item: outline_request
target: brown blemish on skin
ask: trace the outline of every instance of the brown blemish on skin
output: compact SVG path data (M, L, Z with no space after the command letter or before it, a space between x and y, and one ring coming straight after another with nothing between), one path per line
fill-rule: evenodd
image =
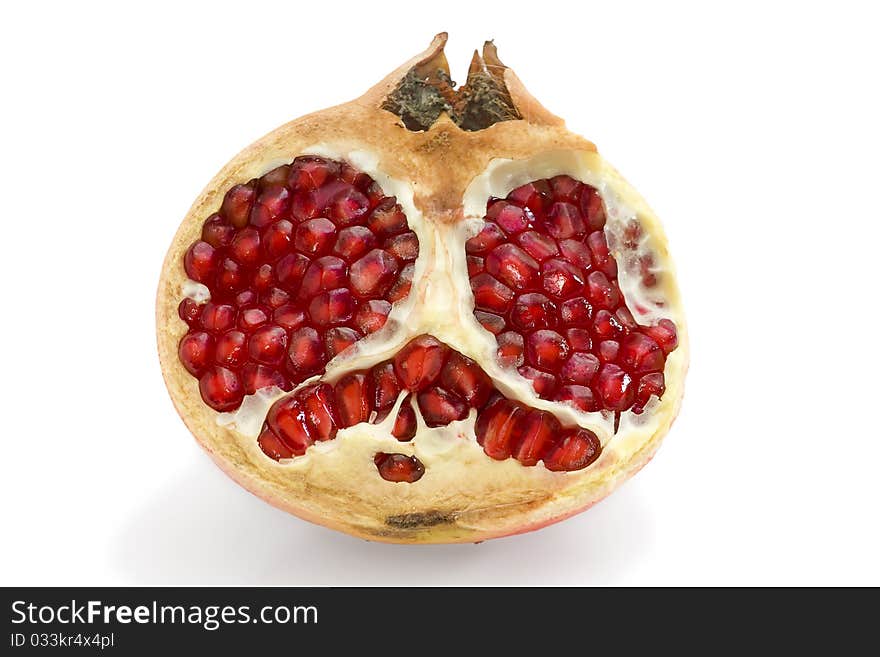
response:
M436 510L423 512L388 516L385 521L388 526L397 529L417 529L436 526L442 524L450 524L456 521L457 514L448 512L443 512Z

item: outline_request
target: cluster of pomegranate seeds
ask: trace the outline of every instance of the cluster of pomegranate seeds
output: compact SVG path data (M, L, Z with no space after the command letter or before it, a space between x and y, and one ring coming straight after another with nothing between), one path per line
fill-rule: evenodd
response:
M476 435L486 454L495 459L517 458L523 465L532 466L542 460L550 470L575 470L584 468L599 456L600 444L595 434L585 429L564 427L549 413L533 409L505 398L495 390L489 377L477 363L428 335L422 335L409 342L390 360L382 362L369 369L346 374L333 385L326 383L309 385L276 402L270 410L257 442L266 455L277 460L302 455L311 444L335 438L338 430L364 422L376 422L387 418L401 394L406 395L393 424L392 434L403 443L415 437L418 424L411 400L415 400L425 424L430 427L439 427L466 418L472 409L477 409ZM414 457L382 453L375 457L380 476L390 481L417 481L424 473L424 467Z
M179 316L191 327L179 344L179 358L186 369L198 379L203 401L219 412L237 409L244 395L272 385L286 390L323 369L328 361L366 335L382 328L394 302L408 296L419 244L395 198L385 196L378 184L369 176L344 163L306 155L245 184L236 185L227 192L218 212L205 219L200 240L191 245L183 259L187 277L208 287L212 300L201 305L186 297L179 306Z
M505 199L489 199L483 230L466 243L469 277L475 300L475 315L481 325L496 336L499 361L529 379L541 398L568 403L584 411L641 412L652 396L660 397L666 389L663 372L667 355L677 347L676 326L665 318L654 326L640 326L634 319L618 286L616 261L610 253L605 234L606 211L596 189L563 175L528 183L513 190ZM657 284L648 260L643 259L643 283ZM583 447L584 459L593 448ZM571 445L570 454L581 448Z

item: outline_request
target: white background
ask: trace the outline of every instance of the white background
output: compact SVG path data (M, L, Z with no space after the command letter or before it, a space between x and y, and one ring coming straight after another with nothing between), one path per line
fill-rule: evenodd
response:
M0 275L2 295L2 411L0 584L805 584L880 584L880 465L878 328L880 151L877 18L866 3L637 3L627 2L527 3L302 3L284 2L185 3L14 3L5 7L0 25L2 168ZM456 77L463 78L473 48L494 37L503 58L542 102L595 142L663 217L677 263L692 336L692 363L683 411L655 460L631 482L590 512L536 533L474 545L414 547L368 543L290 518L232 484L201 452L172 408L162 382L154 344L153 301L165 249L195 195L224 163L250 141L293 117L352 98L425 46L441 29L451 32L448 54Z

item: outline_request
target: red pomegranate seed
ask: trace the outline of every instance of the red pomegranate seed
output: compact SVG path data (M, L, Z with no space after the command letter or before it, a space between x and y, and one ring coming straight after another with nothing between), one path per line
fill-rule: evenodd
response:
M620 297L619 293L603 272L597 271L592 271L587 278L588 297L597 308L614 309L620 301Z
M493 223L486 223L478 234L466 241L466 252L470 255L482 255L487 253L499 245L507 241L507 237L499 227Z
M492 382L479 365L473 360L455 351L451 351L440 375L440 384L472 408L480 408L487 402L493 390Z
M414 272L414 263L409 263L401 271L397 279L385 295L388 301L392 303L396 302L408 296L412 284Z
M388 236L402 232L407 229L407 221L405 216L399 206L395 204L395 200L392 196L375 208L367 221L367 226L372 232L378 236Z
M526 356L529 363L540 368L556 371L568 357L571 349L563 336L553 330L539 330L530 335L526 344Z
M559 254L559 249L555 241L551 238L535 231L527 231L517 236L516 241L527 253L540 262Z
M555 327L557 323L556 314L556 306L548 297L539 293L528 293L517 297L510 315L511 324L516 328L522 331L531 331Z
M338 288L321 294L314 297L308 307L308 315L316 325L325 326L346 323L352 318L354 307L354 300L350 291L346 288Z
M240 308L247 306L254 305L258 300L257 294L252 290L247 289L240 292L235 296L234 301L235 305Z
M520 375L531 381L533 388L538 396L546 398L552 394L558 383L556 377L549 373L534 368L529 366L523 365L517 369Z
M621 325L630 330L634 330L639 328L630 311L625 306L621 306L614 313Z
M415 412L410 402L410 397L407 397L403 402L400 408L392 429L392 435L400 441L405 442L412 440L416 435L418 426Z
M597 269L610 258L610 251L603 231L595 231L588 236L586 242L591 254L592 262Z
M313 156L303 156L295 159L289 170L288 184L292 189L308 191L314 190L324 185L328 180L336 177L340 171L340 167L337 163L321 158Z
M282 362L287 352L288 342L287 332L282 328L274 325L267 325L256 329L251 336L248 343L249 356L255 361L265 364L278 364Z
M290 302L290 295L285 291L276 287L272 287L261 295L260 300L273 310L282 307Z
M658 344L648 336L637 333L631 333L623 339L620 345L620 364L632 372L658 372L662 370L665 364L665 358L663 352Z
M178 315L185 323L191 327L193 327L199 324L199 319L202 312L202 307L196 301L189 297L185 297L178 306Z
M568 239L583 234L586 228L584 220L578 208L571 203L563 202L556 202L552 206L547 214L546 226L547 230L551 236L557 239Z
M568 175L558 175L548 180L552 191L553 198L560 199L578 200L583 185Z
M511 331L507 331L497 336L496 340L498 344L497 355L500 366L508 368L517 367L521 366L524 361L524 340L521 334Z
M303 455L308 447L315 442L306 423L305 413L295 398L288 397L280 400L271 407L267 416L266 423L267 427L277 435L294 455Z
M432 387L418 394L418 405L423 418L427 426L431 427L444 426L453 421L464 419L468 413L468 405L456 396L442 388Z
M332 250L333 254L342 258L349 262L353 262L376 246L377 242L375 235L365 226L350 226L340 230Z
M582 241L574 239L567 239L559 242L559 247L562 257L569 262L579 268L586 271L592 268L592 261L588 247Z
M419 243L416 235L412 230L407 232L388 238L384 245L384 249L393 256L402 261L409 262L415 260L419 252Z
M466 259L469 277L472 278L484 271L484 259L478 256L467 255Z
M512 456L525 466L535 466L554 446L554 442L562 431L559 421L550 413L542 411L530 411L521 416L515 427L518 443L512 451Z
M326 332L324 337L327 356L330 359L343 352L363 337L362 335L353 329L346 327L336 327L330 329Z
M301 254L297 253L292 253L283 257L275 266L275 271L278 284L291 293L296 293L299 288L303 277L310 264L310 260Z
M235 227L228 223L218 214L214 214L209 217L203 225L201 237L204 242L206 242L216 249L230 244L235 232Z
M566 339L573 351L588 352L592 349L592 340L589 330L585 328L570 328L565 331Z
M592 188L588 186L584 186L580 195L579 204L582 214L586 218L589 230L594 231L601 230L605 225L606 219L603 202L598 193Z
M285 221L284 217L289 216L290 202L290 194L287 188L280 184L267 184L264 177L264 187L260 192L250 213L249 222L255 227L265 227L280 219Z
M250 332L269 321L270 316L270 312L267 308L259 306L254 306L243 308L239 311L238 320L238 326L244 330Z
M655 341L661 348L667 355L678 346L677 330L673 322L667 319L661 319L656 326L644 327L643 331Z
M581 385L565 385L560 388L555 397L556 401L567 403L584 412L591 412L599 410L599 406L592 390L588 387Z
M294 246L301 253L312 256L321 255L329 251L336 239L336 227L328 218L318 217L301 223L296 227L294 235Z
M369 210L369 202L366 196L352 187L340 191L330 200L329 210L330 218L338 225L343 226L347 226L363 217Z
M216 286L224 295L233 294L245 284L244 276L242 267L232 259L226 258L219 265L217 276Z
M395 373L404 388L413 391L419 391L424 389L435 381L440 373L447 355L448 348L432 336L424 335L412 340L395 355L393 360Z
M288 351L290 366L295 378L299 380L316 371L324 365L326 358L320 336L314 328L306 326L291 333L289 342L290 346Z
M493 404L490 404L479 416L475 426L475 433L477 441L483 448L485 453L493 459L501 460L509 458L516 445L518 434L516 427L520 418L524 416L527 412L523 406L507 399L503 399Z
M276 369L270 366L249 362L242 366L240 373L241 378L246 394L253 394L257 391L265 388L276 387L282 390L291 390L291 384L287 377Z
M362 297L374 297L384 295L394 281L399 269L399 264L393 256L381 249L374 249L352 264L350 273L351 285L354 291Z
M665 391L665 379L662 372L655 372L644 375L640 380L637 395L637 401L632 410L636 413L640 413L649 400L652 395L661 399Z
M250 212L255 196L255 182L250 182L244 185L235 185L227 192L221 206L221 215L231 224L237 228L242 228L248 223Z
M354 372L343 376L335 385L335 400L340 422L339 427L349 427L369 420L371 410L369 402L369 382L366 372Z
M295 223L305 221L313 218L317 216L319 209L316 197L316 192L303 191L301 192L294 192L291 199L291 206L290 208L291 216Z
M568 382L581 385L588 385L598 371L600 366L600 361L594 354L588 353L574 352L568 359L562 367L560 371L562 380Z
M297 392L295 396L303 412L309 433L315 440L324 441L333 439L336 435L339 425L339 419L335 409L334 389L327 383L308 386Z
M513 243L506 243L498 246L489 253L485 259L486 270L499 281L516 290L523 290L533 286L539 275L539 265L537 261Z
M291 449L285 445L277 435L270 429L265 427L258 438L258 444L263 453L276 461L281 459L294 457L294 455Z
M288 185L290 165L285 164L275 168L264 175L260 180L264 187L265 188L271 185L277 185L284 186Z
M508 194L507 200L508 200L522 207L528 207L536 217L544 214L552 197L552 191L549 184L546 180L539 180L527 184L517 188Z
M474 296L476 308L497 313L506 313L513 298L513 291L489 274L483 273L471 279L470 283Z
M286 304L274 310L273 317L273 322L290 331L298 328L304 324L306 320L306 315L304 311L292 304Z
M354 323L358 330L365 335L372 333L383 327L391 310L391 305L388 301L381 300L368 300L360 303L354 317Z
M260 265L254 273L252 279L252 289L258 292L263 292L272 287L276 283L274 271L271 265L267 263L267 264Z
M631 406L635 398L636 390L631 375L614 363L605 363L600 370L595 383L595 389L601 399L603 407L615 411L623 411Z
M373 407L378 411L386 410L394 404L401 392L401 388L396 375L394 366L392 362L388 361L377 365L372 368L371 373L373 385Z
M572 297L578 294L583 290L584 282L583 272L578 268L562 259L555 258L545 262L541 269L541 280L544 291L550 296L562 299Z
M213 302L209 302L203 306L200 320L201 326L206 330L215 333L223 332L229 329L234 325L236 312L234 307L228 304L218 304Z
M213 282L217 272L216 253L214 248L206 242L198 241L191 246L186 253L184 259L184 268L187 275L190 279L209 285Z
M262 242L265 250L270 259L274 260L291 251L292 245L294 228L292 223L285 219L272 224L265 229Z
M593 331L598 339L613 339L620 338L624 332L624 328L617 318L605 309L598 311L595 316L593 324Z
M179 344L178 353L181 362L187 370L194 376L200 376L205 370L211 361L214 341L209 333L202 331L188 333L182 338Z
M380 453L375 456L375 463L379 473L382 478L390 482L401 483L412 483L419 480L424 474L425 470L423 465L415 456L408 456L401 454L394 454Z
M261 256L260 248L261 244L260 234L256 228L248 227L238 232L233 239L229 249L230 254L233 259L240 264L247 266L254 266L259 260Z
M614 361L617 357L620 349L620 345L617 341L611 340L605 340L598 343L597 348L597 355L602 362L609 362Z
M237 330L231 330L217 338L214 357L216 362L219 364L232 369L236 369L242 365L247 359L247 337L244 332Z
M601 446L596 434L586 429L578 429L564 437L557 447L544 458L544 464L550 471L573 471L585 468L597 459L601 452Z
M298 294L301 299L309 299L317 294L334 289L347 286L348 282L348 266L341 258L334 256L324 256L313 261L304 274Z
M486 218L495 222L503 231L509 235L520 233L528 227L530 218L526 216L526 212L521 208L502 200L490 203L489 208L486 214Z
M244 394L242 384L234 372L222 366L213 366L202 375L199 381L199 387L202 398L207 405L220 412L230 411L240 404Z
M488 331L496 335L503 331L506 327L506 323L503 317L495 314L477 310L474 314L478 322Z

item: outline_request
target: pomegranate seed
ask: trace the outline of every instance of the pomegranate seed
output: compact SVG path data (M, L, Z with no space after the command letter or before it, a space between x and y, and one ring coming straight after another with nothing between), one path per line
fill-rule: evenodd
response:
M179 357L181 362L187 370L194 376L199 376L203 373L210 362L212 355L212 350L214 341L209 333L202 331L187 333L180 341L178 351Z
M315 441L306 425L305 413L295 398L284 398L275 403L269 410L266 420L267 427L277 435L294 455L302 455Z
M380 453L375 456L375 463L379 473L382 478L388 481L398 483L412 483L419 480L424 475L425 469L421 462L415 456L408 456L401 454L394 454Z
M349 262L353 262L367 252L376 246L377 242L375 235L365 226L350 226L340 230L331 252L335 255L345 259Z
M501 460L509 458L515 447L518 435L516 429L519 419L527 413L522 405L509 400L503 399L490 405L479 415L475 427L475 434L478 442L483 448L485 453L493 459Z
M252 227L248 227L238 232L233 239L229 249L231 257L238 263L249 267L255 265L259 260L261 255L260 250L261 239L258 230Z
M484 261L482 257L468 255L466 258L468 270L468 274L471 279L478 274L484 272Z
M621 325L630 330L638 329L638 325L629 310L625 306L621 306L614 313Z
M479 233L466 241L466 253L470 255L481 255L490 251L499 245L507 241L507 237L499 227L493 223L486 223Z
M474 296L476 308L486 311L491 311L499 313L506 313L513 298L513 291L490 275L485 273L477 276L471 279L470 283Z
M290 302L290 295L285 291L276 287L272 287L261 295L261 301L273 310L283 306Z
M559 373L564 381L581 385L587 385L593 378L598 371L600 366L600 361L594 354L588 353L574 352L568 359L562 367Z
M661 319L656 326L644 327L644 332L654 340L661 348L667 355L678 346L677 331L673 322L667 319Z
M560 423L550 413L542 411L532 411L522 415L514 428L519 442L512 451L512 456L525 466L535 466L554 446L554 441L562 431Z
M378 236L388 236L402 232L407 229L407 220L399 206L395 204L395 198L391 197L375 208L367 221L367 226L372 232Z
M354 302L351 292L346 288L338 288L321 294L313 298L308 307L308 315L314 323L320 326L325 326L345 323L351 319L354 311Z
M517 298L510 315L510 321L514 327L523 331L530 331L555 327L557 322L556 317L556 306L545 295L538 293L526 293Z
M203 225L201 237L203 241L209 244L216 249L222 247L229 245L235 233L235 227L228 223L218 214L214 214L209 217Z
M506 328L506 324L504 318L498 315L481 311L475 311L474 314L478 322L488 331L496 335Z
M215 248L206 242L198 241L191 246L186 253L184 259L184 268L187 275L190 279L206 284L212 283L216 275L216 263Z
M607 261L610 257L610 251L603 231L595 231L588 236L586 242L591 254L591 258L594 265L598 266Z
M508 331L497 336L497 341L498 345L497 354L499 365L506 368L518 367L522 365L524 361L524 340L522 335L513 331Z
M464 419L468 413L468 405L463 401L443 388L432 387L418 394L418 405L426 425L430 427L444 426L453 421Z
M419 251L419 243L416 235L412 230L389 238L384 245L384 249L393 256L401 261L410 262L417 258Z
M486 403L493 390L492 382L479 365L473 360L455 351L451 351L440 375L440 384L446 389L468 404L471 408L480 408Z
M284 187L288 185L290 165L282 165L270 171L261 177L260 181L265 189L272 185Z
M424 389L436 380L440 373L448 351L447 347L431 336L423 335L412 340L397 353L393 360L395 372L403 387L412 391L419 391Z
M286 304L275 309L273 316L273 321L280 326L288 330L293 330L299 328L306 320L306 315L304 311L291 304Z
M288 341L287 334L283 328L273 325L268 325L256 329L251 336L248 343L249 356L255 361L266 364L277 364L283 361L287 351Z
M199 387L202 398L207 405L220 412L232 410L240 404L244 394L242 384L234 372L222 366L213 366L202 375L199 381Z
M305 273L310 264L310 260L301 254L297 253L292 253L283 257L275 266L275 271L279 285L289 292L294 293L298 290Z
M227 304L218 304L213 302L209 302L203 306L200 321L201 325L205 330L216 333L225 331L231 328L234 324L236 312L234 306Z
M652 395L661 398L665 391L665 379L662 372L655 372L644 375L641 379L639 383L637 395L637 401L632 410L636 413L640 413Z
M292 189L311 191L323 186L329 180L335 178L339 173L340 167L337 163L321 158L313 156L303 156L295 159L289 170L288 184Z
M246 394L253 394L258 390L266 388L275 387L285 390L290 390L291 386L290 381L280 372L272 367L256 363L248 362L241 368L240 375Z
M620 345L617 341L611 340L600 341L597 347L597 354L602 362L610 362L615 360L620 349Z
M392 303L396 302L408 296L411 288L414 272L414 263L409 263L401 271L397 279L388 291L386 295L387 299Z
M544 458L544 466L551 471L573 471L585 468L597 459L601 452L601 446L597 436L592 432L586 429L579 429L565 436L558 446Z
M541 269L541 278L544 291L552 297L560 298L568 298L580 293L584 284L584 275L580 269L564 260L555 258L545 262Z
M250 182L245 185L235 185L227 192L222 203L220 213L230 224L237 228L243 228L248 222L251 208L253 204L255 193L255 182Z
M486 269L490 274L503 283L517 290L523 290L533 286L539 274L539 265L531 256L517 246L511 243L506 243L498 246L489 253L485 260Z
M258 444L263 453L276 461L285 458L291 458L294 454L271 429L265 427L258 438Z
M399 269L398 261L391 255L380 249L374 249L352 264L350 274L352 288L359 295L363 297L383 296L394 281Z
M495 222L503 231L509 235L520 233L528 227L529 223L529 219L523 209L505 201L499 200L490 204L489 209L485 217Z
M303 276L298 296L302 299L309 299L319 293L346 286L348 282L348 266L343 260L335 256L324 256L313 261Z
M601 230L605 226L606 218L603 204L601 198L592 187L584 186L580 195L579 203L582 214L586 218L589 229L593 231Z
M582 328L570 328L565 331L566 339L573 351L588 352L592 349L592 342L589 330Z
M293 224L289 221L284 219L270 225L265 231L263 238L263 245L269 258L274 260L289 252L292 248L293 235L294 229Z
M290 211L294 223L308 220L316 217L319 211L315 192L296 192L292 195Z
M624 338L620 346L620 363L626 368L635 372L657 372L662 370L665 364L665 360L663 352L657 343L649 337L638 333L632 333Z
M624 329L617 318L606 310L599 310L596 314L593 324L593 331L597 338L602 339L609 339L622 337Z
M242 331L236 330L232 330L223 334L217 339L214 358L217 363L226 367L233 369L237 369L246 361L247 355L246 345L247 341L247 336Z
M552 206L547 214L546 226L547 230L551 236L557 239L568 239L583 234L586 228L584 220L580 212L577 207L570 203L564 202L556 202Z
M401 391L400 385L398 381L393 363L389 361L380 364L373 367L371 371L373 386L373 407L378 411L386 410L394 404Z
M508 200L522 207L528 207L535 216L542 216L545 212L552 195L550 187L546 180L539 180L522 186L510 192L507 197Z
M339 226L347 226L363 217L369 210L369 202L366 196L352 187L340 191L334 196L330 202L329 209L330 218ZM404 226L406 221L404 218Z
M567 359L571 349L563 336L553 330L540 330L531 334L528 339L526 353L527 359L530 364L540 368L555 370Z
M284 220L284 217L289 216L290 200L290 194L287 188L280 184L271 184L265 185L266 180L264 176L264 186L257 198L250 212L249 220L252 225L258 227L265 227L280 219Z
M270 311L264 307L258 306L241 308L238 318L238 326L246 331L250 332L269 321Z
M188 297L185 297L178 306L178 315L186 324L192 327L197 325L203 308L194 300Z
M583 184L579 182L567 175L558 175L548 180L552 191L552 196L557 199L571 199L578 200Z
M274 271L271 265L267 263L257 268L252 278L252 289L258 292L263 292L272 287L275 283L275 278Z
M392 435L400 441L405 442L412 440L416 435L418 426L415 412L410 402L410 397L406 397L400 408L392 429Z
M232 259L226 258L221 263L218 270L216 286L219 290L225 294L233 294L245 284L243 269Z
M239 308L255 304L258 300L257 294L252 290L244 290L235 296L234 301L235 305L239 307Z
M588 295L590 300L596 307L601 308L610 309L615 308L620 301L620 295L604 273L599 271L592 271L587 278Z
M526 252L538 261L542 262L548 258L555 256L559 254L559 249L555 241L551 238L535 231L528 231L517 236L516 241Z
M531 381L533 387L537 395L545 398L551 396L557 385L557 379L551 374L525 365L519 367L517 370L521 376Z
M340 422L339 427L349 427L369 420L370 413L368 379L366 374L361 371L344 375L337 383L335 387L335 400Z
M295 397L303 411L309 433L315 440L324 441L333 439L337 433L339 422L335 407L334 391L331 385L325 383L305 387L296 393Z
M356 328L365 335L375 332L384 326L391 309L391 304L384 300L368 300L359 304L358 308L354 316L354 321Z
M631 375L614 363L605 363L599 372L595 385L595 389L601 400L604 408L616 411L623 411L630 407L634 400L636 391Z
M325 254L331 247L336 240L336 226L328 219L319 216L318 218L310 219L298 225L295 230L294 237L294 246L301 253L312 256Z
M353 329L346 327L336 327L328 330L325 334L324 338L326 351L328 359L331 359L347 349L363 337L362 335Z
M568 239L559 242L559 249L562 257L575 266L585 271L592 267L592 261L588 247L583 242L573 239Z
M600 410L592 390L588 387L574 384L562 386L555 396L555 400L569 404L584 412L591 412Z
M326 359L321 339L317 331L313 328L307 326L294 331L290 336L288 353L291 371L298 380L302 380L306 376L316 371L324 365Z

